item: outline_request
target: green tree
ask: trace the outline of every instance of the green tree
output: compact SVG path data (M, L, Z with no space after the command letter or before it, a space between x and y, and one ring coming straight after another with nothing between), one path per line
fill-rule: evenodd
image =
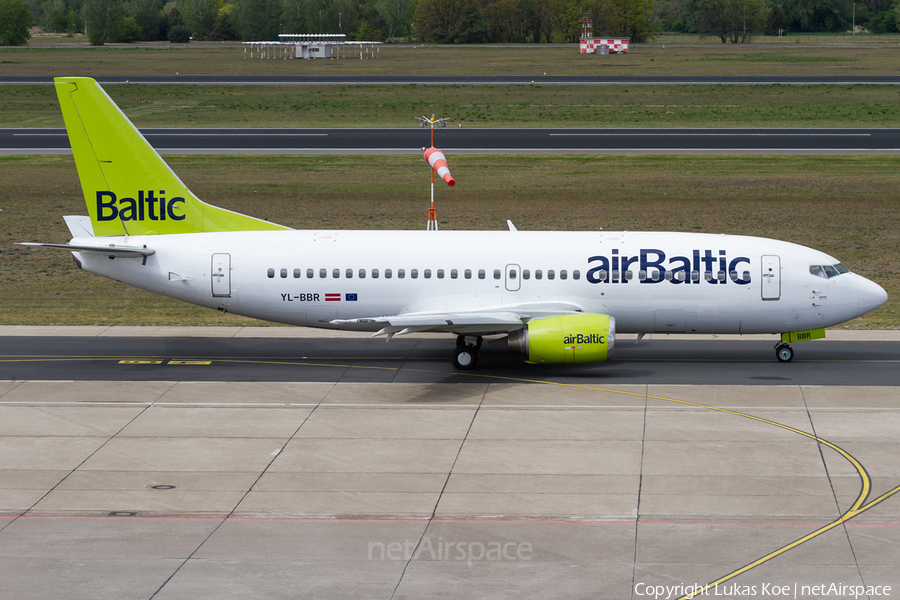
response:
M239 0L237 7L237 16L236 25L241 38L246 41L270 41L280 33L280 18L283 12L281 0Z
M414 13L414 19L415 35L421 40L444 42L447 36L451 35L458 25L464 7L475 3L475 0L419 0Z
M140 29L139 39L143 41L149 41L165 39L165 35L161 32L163 19L162 10L164 4L163 0L128 0L125 5L125 11L136 23Z
M32 16L29 6L21 0L0 0L0 45L7 46L13 46L25 44L30 36L30 29L32 22Z
M386 38L387 42L392 43L396 35L408 31L412 17L409 0L377 0L375 7L385 26Z
M695 11L698 24L698 29L701 34L719 37L722 42L742 43L748 41L753 33L761 31L764 15L764 7L763 0L696 0L691 8Z
M185 24L192 32L195 39L206 40L211 38L222 4L222 0L177 0L176 2Z
M102 45L108 41L115 39L118 25L124 12L123 0L84 0L83 13L86 20L86 31L91 45Z

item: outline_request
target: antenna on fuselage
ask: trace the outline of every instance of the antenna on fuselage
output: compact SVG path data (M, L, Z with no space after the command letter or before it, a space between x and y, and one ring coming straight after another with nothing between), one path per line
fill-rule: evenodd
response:
M451 187L455 185L455 181L450 174L449 168L444 153L434 147L434 129L435 125L441 128L446 127L446 119L442 118L436 119L433 113L430 119L427 117L415 117L419 122L419 127L422 128L429 124L431 131L431 146L428 148L422 148L425 160L429 163L432 168L431 173L431 199L426 230L438 231L438 226L434 204L434 174L436 170L439 176Z

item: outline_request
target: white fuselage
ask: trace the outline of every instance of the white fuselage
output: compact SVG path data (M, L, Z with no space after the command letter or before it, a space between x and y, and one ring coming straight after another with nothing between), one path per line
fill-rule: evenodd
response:
M102 242L151 247L156 253L146 258L111 258L95 253L75 253L84 269L143 289L200 305L261 319L302 326L373 330L380 326L366 323L330 324L331 320L426 312L450 312L529 303L568 302L587 312L615 316L618 332L775 333L827 327L847 321L884 303L885 292L871 281L849 272L827 278L812 274L810 266L835 265L838 261L822 252L787 242L743 236L678 233L612 232L298 231L204 233L102 238ZM101 238L82 238L71 243L101 243Z

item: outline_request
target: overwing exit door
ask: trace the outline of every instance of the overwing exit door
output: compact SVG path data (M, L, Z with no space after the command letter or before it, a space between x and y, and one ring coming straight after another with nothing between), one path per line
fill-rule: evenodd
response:
M212 255L211 284L213 297L230 297L231 293L231 279L230 275L231 269L231 263L230 254L226 253L215 253Z
M516 264L508 264L505 269L505 282L507 291L519 291L520 287L520 267Z

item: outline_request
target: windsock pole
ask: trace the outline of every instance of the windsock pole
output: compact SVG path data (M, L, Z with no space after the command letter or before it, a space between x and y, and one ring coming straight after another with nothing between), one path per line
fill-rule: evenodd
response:
M434 175L435 171L451 186L456 185L449 173L449 169L446 162L446 158L441 151L434 148L434 128L436 124L439 127L446 127L445 118L436 119L433 114L431 118L425 116L416 118L419 122L419 127L430 126L431 147L427 149L423 147L422 150L425 154L425 159L431 167L431 201L429 209L426 230L431 231L438 231L438 226L434 201Z

